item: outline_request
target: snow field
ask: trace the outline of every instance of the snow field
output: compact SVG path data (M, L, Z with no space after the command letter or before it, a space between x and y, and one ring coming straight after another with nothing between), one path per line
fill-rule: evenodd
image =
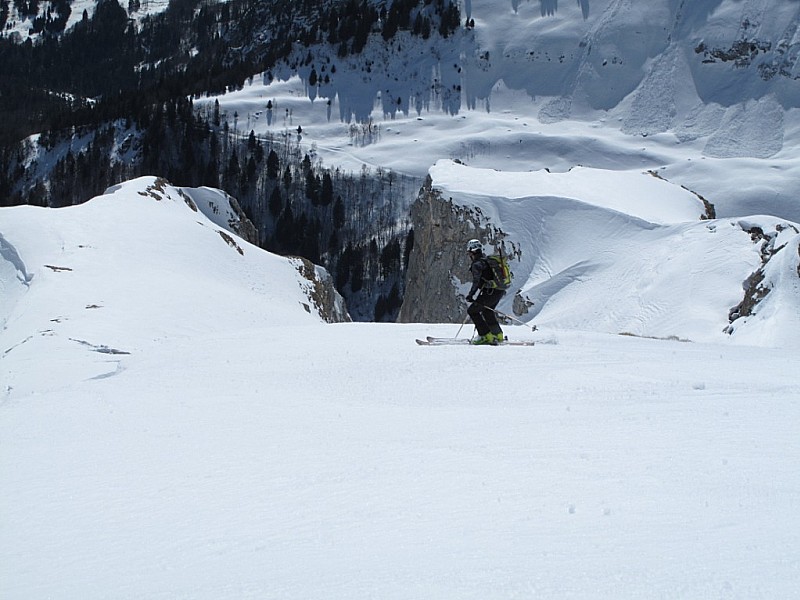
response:
M652 595L687 597L779 597L789 592L798 535L794 505L798 487L794 438L800 405L786 355L779 352L559 331L532 334L507 327L511 336L541 339L533 348L416 347L412 339L424 334L453 335L453 326L345 324L240 331L156 343L140 354L123 357L125 368L115 377L74 383L61 391L8 397L3 406L4 451L2 457L4 536L19 542L3 546L3 597L266 597L507 598L515 594L586 598Z

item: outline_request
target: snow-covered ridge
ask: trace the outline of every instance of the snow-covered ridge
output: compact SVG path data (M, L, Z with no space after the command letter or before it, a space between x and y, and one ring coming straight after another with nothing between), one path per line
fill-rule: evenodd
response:
M69 356L76 352L141 353L158 338L265 327L300 326L347 318L339 298L332 294L326 298L339 306L324 306L320 286L326 287L322 275L299 261L269 254L238 236L228 225L237 225L235 213L224 208L229 198L222 191L179 189L158 178L146 177L112 187L107 193L81 205L57 210L26 206L0 209L0 289L3 295L0 304L0 351L6 356ZM31 384L32 370L11 372L0 365L4 385L21 388ZM88 372L62 374L61 386L79 376L97 376L108 370L102 361L81 362ZM209 219L198 207L205 209L224 227Z
M510 172L491 169L472 168L450 161L439 161L430 170L430 174L437 187L452 192L490 197L497 194L510 200L521 200L532 196L571 199L607 210L619 212L648 222L660 224L675 223L705 218L706 208L697 196L689 191L670 184L651 173L624 172L578 167L563 173L551 173L545 170L522 172ZM494 210L490 202L482 207L485 212Z
M472 211L491 234L484 239L488 250L498 246L501 238L505 252L513 257L514 285L500 306L542 326L704 341L732 339L754 345L794 345L800 333L799 224L769 216L701 220L703 204L695 194L647 173L638 174L582 169L559 174L502 172L477 169L443 160L430 170L432 185L444 199ZM754 295L758 298L747 303L742 299ZM456 284L462 294L468 286ZM737 309L744 302L748 310Z

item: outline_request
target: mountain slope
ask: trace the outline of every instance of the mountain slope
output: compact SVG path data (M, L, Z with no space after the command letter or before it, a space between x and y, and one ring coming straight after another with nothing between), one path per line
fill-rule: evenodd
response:
M119 363L114 357L148 352L149 347L161 338L195 336L254 327L273 327L276 338L286 334L284 328L307 325L346 317L344 310L321 306L319 291L323 274L316 274L299 260L272 256L214 223L198 210L192 195L218 220L237 225L222 193L205 190L181 190L155 178L144 178L118 186L85 204L62 209L27 207L6 208L0 214L0 236L3 252L0 261L0 284L4 293L0 320L3 357L27 365L24 358L47 363L48 380L60 388L86 378L107 376ZM21 393L37 384L42 374L34 361L29 368L10 368L6 359L0 367L5 388ZM94 360L72 362L78 356L95 356ZM124 325L132 322L140 325L135 330Z
M800 330L800 225L770 216L700 220L705 207L698 197L649 173L617 173L583 168L564 173L531 172L517 173L477 169L442 160L431 169L432 186L443 198L480 216L475 219L490 232L484 240L490 250L503 238L505 251L513 258L514 285L499 307L545 326L708 341L731 338L751 344L794 346ZM469 286L463 283L458 290L463 295ZM460 251L466 240L454 242Z

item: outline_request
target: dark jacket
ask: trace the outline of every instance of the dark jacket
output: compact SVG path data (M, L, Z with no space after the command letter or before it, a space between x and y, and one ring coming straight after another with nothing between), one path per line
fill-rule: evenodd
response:
M471 265L470 269L473 279L472 287L467 295L469 297L474 297L477 292L482 289L485 283L493 280L494 276L492 270L487 261L485 256L482 254L474 259Z

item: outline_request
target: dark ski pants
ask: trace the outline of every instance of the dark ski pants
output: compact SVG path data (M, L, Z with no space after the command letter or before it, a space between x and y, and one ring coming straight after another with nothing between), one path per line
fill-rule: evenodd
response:
M474 302L469 306L467 311L475 326L479 336L483 336L490 332L494 334L498 334L502 332L496 314L494 310L505 293L505 291L490 288L482 290Z

